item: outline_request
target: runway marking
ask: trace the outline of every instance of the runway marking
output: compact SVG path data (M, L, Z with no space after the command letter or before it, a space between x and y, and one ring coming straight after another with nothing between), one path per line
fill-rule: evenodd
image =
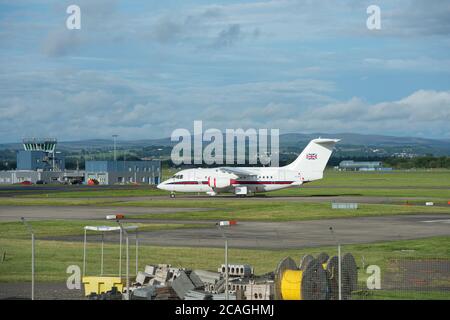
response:
M422 221L420 222L427 223L448 223L446 224L450 223L450 219L440 219L438 220L434 220Z

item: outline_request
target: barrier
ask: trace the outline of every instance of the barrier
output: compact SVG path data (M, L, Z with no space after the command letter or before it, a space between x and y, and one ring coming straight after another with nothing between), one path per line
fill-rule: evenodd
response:
M82 282L84 285L85 293L85 297L93 293L97 294L101 294L111 290L114 286L118 292L123 292L123 288L124 286L121 277L102 277L88 276L82 278Z
M333 202L332 205L332 209L350 209L354 210L358 209L358 203L337 203Z

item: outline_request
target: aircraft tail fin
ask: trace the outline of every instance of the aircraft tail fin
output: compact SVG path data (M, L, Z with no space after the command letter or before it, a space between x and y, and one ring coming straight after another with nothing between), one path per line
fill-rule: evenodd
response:
M321 138L317 139L311 140L295 161L284 167L289 170L299 171L304 179L304 181L312 181L324 178L323 177L323 172L331 156L335 144L341 140L337 139L324 139Z

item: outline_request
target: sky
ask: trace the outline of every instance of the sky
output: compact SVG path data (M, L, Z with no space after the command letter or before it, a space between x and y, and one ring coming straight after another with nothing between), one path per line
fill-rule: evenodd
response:
M193 120L202 120L204 129L215 128L221 129L254 128L279 129L281 133L334 133L345 132L450 139L450 1L446 0L351 0L191 1L132 1L96 0L44 1L22 0L8 1L0 0L0 142L16 142L25 137L55 137L64 141L112 137L116 133L121 140L162 138L169 136L177 128L193 129ZM70 30L66 28L67 7L74 4L81 8L81 29ZM381 10L381 30L369 30L366 25L368 5L378 5Z

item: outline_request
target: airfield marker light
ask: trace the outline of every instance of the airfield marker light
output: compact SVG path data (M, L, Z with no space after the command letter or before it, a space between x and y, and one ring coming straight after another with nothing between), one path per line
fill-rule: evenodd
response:
M35 284L35 236L34 232L32 228L25 219L26 218L22 217L21 218L22 223L26 226L31 235L31 243L32 241L31 248L31 268L32 273L31 292L31 300L34 300Z
M126 217L122 214L119 214L115 215L108 215L106 216L106 220L120 220L125 218Z
M220 221L216 224L219 226L228 226L237 225L237 221L235 220L228 220L224 221Z

